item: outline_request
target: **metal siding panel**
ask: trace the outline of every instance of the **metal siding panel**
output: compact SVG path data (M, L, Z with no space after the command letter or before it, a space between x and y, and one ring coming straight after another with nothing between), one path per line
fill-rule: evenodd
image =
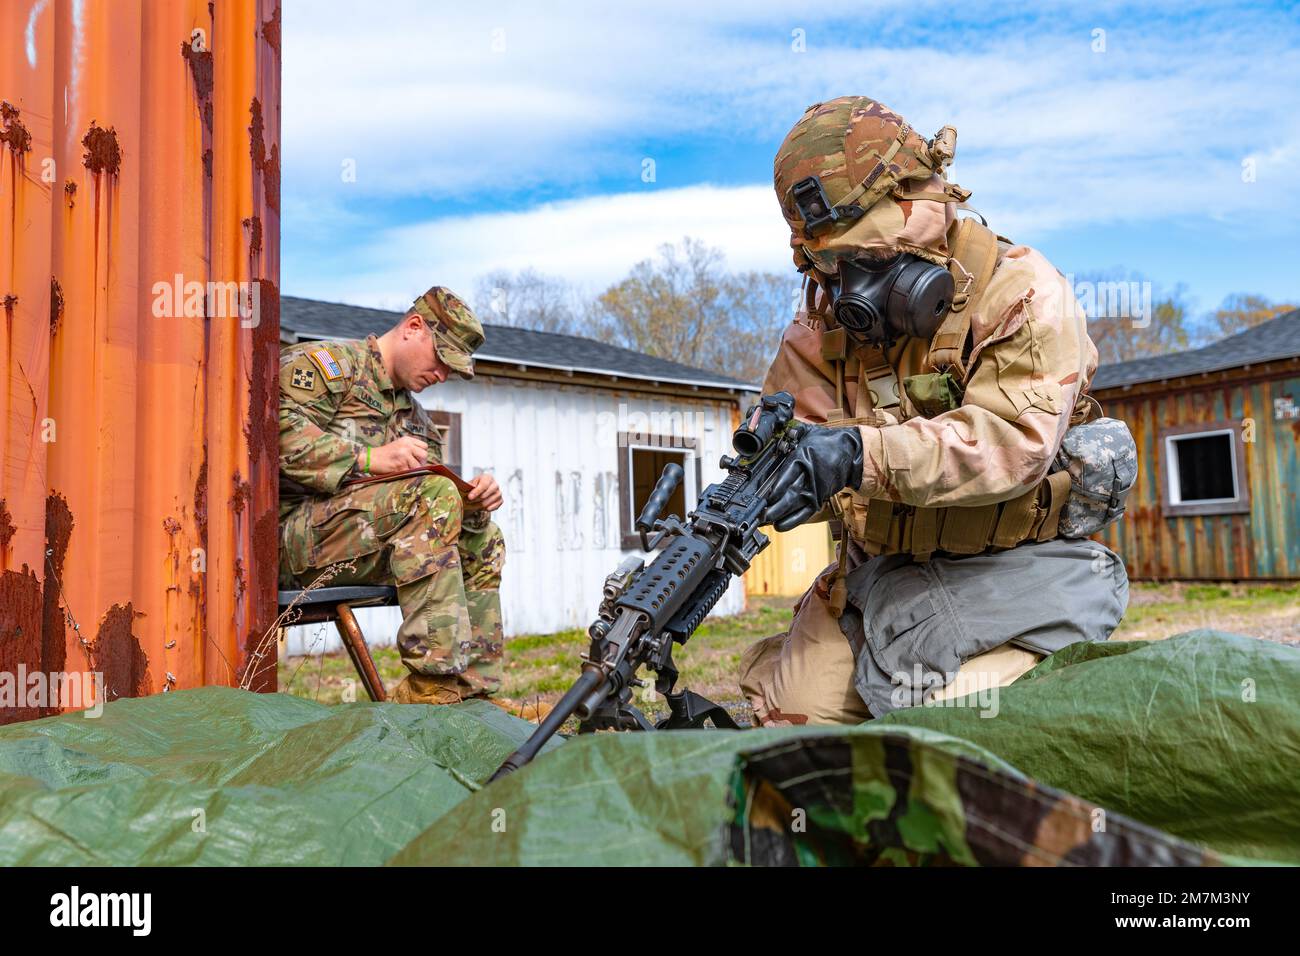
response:
M1300 419L1277 419L1274 401L1280 399L1300 400L1300 377L1257 383L1251 390L1257 428L1257 440L1252 449L1260 466L1261 481L1252 490L1252 526L1265 532L1254 549L1261 576L1280 578L1300 578L1300 509L1297 505L1296 489L1300 479L1300 462L1296 453L1300 448Z
M1297 449L1300 445L1300 423L1274 419L1273 398L1300 395L1300 378L1219 386L1212 382L1196 391L1104 399L1107 413L1127 421L1140 451L1139 478L1127 513L1117 529L1109 529L1101 538L1124 557L1132 577L1151 579L1294 579L1300 576L1300 517L1295 490L1300 479ZM1158 432L1166 426L1250 418L1256 421L1256 442L1246 444L1246 479L1251 493L1251 510L1248 514L1165 518L1160 513L1160 483L1165 480L1159 457Z
M7 4L0 11L0 91L32 134L30 152L0 148L0 297L13 296L4 329L4 468L0 476L0 563L4 576L0 631L18 627L42 640L18 649L18 658L35 670L103 670L111 698L203 683L238 683L275 612L276 514L274 387L278 341L278 202L279 54L261 30L275 15L275 0L228 0L211 8L199 0L161 4L127 0ZM240 282L260 295L260 324L250 330L234 319L153 316L155 284L180 274L183 281ZM181 51L195 27L204 29L212 58L187 59ZM255 99L262 113L261 164L254 170L249 112ZM274 646L248 681L262 690L274 687ZM101 142L120 151L115 171L109 153L82 145L94 121ZM57 441L42 442L38 425L47 418L56 423ZM53 278L65 304L56 324L51 311ZM206 554L206 571L191 569L195 548ZM47 158L54 162L52 184L40 178ZM255 221L261 249L251 249ZM45 563L47 538L56 553Z
M482 377L468 383L450 382L427 390L418 397L426 407L463 414L463 467L467 474L490 465L500 482L517 470L522 473L522 518L512 517L510 497L496 517L507 538L507 558L502 587L503 625L508 636L587 627L596 612L604 578L627 553L620 548L617 521L617 423L623 405L623 420L637 412L664 414L685 409L692 414L690 433L700 441L703 482L721 478L718 460L729 447L733 417L731 403L715 401L692 402L622 391ZM581 476L581 548L560 547L555 478L557 468L565 478L576 470ZM371 644L390 644L399 619L392 610L360 610L357 616ZM607 491L613 525L605 548L595 546L595 480L598 474L616 479ZM302 626L289 629L287 653L296 654L309 648L318 626ZM714 612L729 615L744 610L744 582L736 581ZM331 626L313 652L341 647L336 632ZM521 543L515 526L525 529Z

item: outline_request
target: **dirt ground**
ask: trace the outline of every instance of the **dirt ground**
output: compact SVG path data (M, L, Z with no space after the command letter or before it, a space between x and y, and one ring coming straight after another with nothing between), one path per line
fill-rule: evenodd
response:
M1211 628L1300 646L1300 585L1133 584L1128 612L1112 640L1158 640L1193 629ZM789 628L794 598L751 598L749 608L741 615L707 620L689 643L674 654L682 676L678 683L723 704L741 724L750 722L750 711L736 684L741 653L753 641ZM579 655L588 646L584 631L572 630L553 634L521 636L508 640L504 694L514 700L552 703L560 697L579 672ZM327 703L364 697L348 659L342 652L323 656L282 658L278 666L281 691ZM382 677L390 691L405 673L395 648L375 648L374 656ZM663 713L662 702L642 701L641 705L651 716Z

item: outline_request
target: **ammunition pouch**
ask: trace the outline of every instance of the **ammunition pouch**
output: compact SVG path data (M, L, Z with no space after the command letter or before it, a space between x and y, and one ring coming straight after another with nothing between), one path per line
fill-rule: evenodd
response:
M1061 511L1069 496L1071 486L1069 473L1057 472L1048 476L1027 493L1008 501L973 507L920 507L876 499L868 499L851 492L843 492L834 501L850 534L871 555L908 554L919 560L928 560L933 554L966 555L1005 550L1030 541L1046 541L1058 537Z
M936 554L963 556L1010 549L1027 542L1051 540L1060 536L1062 512L1071 494L1071 473L1062 470L1049 475L1015 499L979 506L923 507L864 497L846 489L831 500L831 512L842 530L840 579L845 572L846 539L851 537L870 555L907 554L924 561ZM950 235L952 254L949 264L957 290L948 315L930 341L925 364L930 371L904 378L899 387L916 413L929 419L960 406L966 382L971 322L1001 256L1012 244L973 219L959 219ZM844 329L834 325L824 308L817 310L809 288L808 311L823 317L822 358L837 369L837 406L826 415L829 424L884 424L878 410L899 403L899 394L883 396L874 385L881 373L893 371L888 355L880 348L854 347ZM855 406L849 409L844 379L858 379Z

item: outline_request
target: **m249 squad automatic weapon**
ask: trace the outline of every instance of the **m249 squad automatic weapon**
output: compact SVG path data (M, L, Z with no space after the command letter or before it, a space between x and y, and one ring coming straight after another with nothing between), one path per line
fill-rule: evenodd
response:
M729 473L725 479L706 488L685 521L676 516L659 517L684 475L681 465L668 463L635 524L645 552L659 551L646 566L644 557L628 557L605 580L598 616L589 629L591 643L579 677L529 739L497 769L493 781L525 765L573 714L579 718L579 733L605 729L630 730L676 729L712 725L733 730L737 726L723 708L688 690L673 692L679 674L671 657L674 643L684 645L727 589L732 576L741 576L770 540L760 531L773 481L800 440L804 427L793 421L794 399L787 391L762 397L733 435L735 457L723 455L720 464ZM664 696L671 713L655 726L631 702L632 688L648 686L636 673L644 666L655 672L655 690Z

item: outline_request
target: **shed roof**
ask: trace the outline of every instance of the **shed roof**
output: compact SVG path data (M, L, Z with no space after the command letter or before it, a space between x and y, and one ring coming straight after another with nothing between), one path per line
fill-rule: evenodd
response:
M757 391L752 384L705 370L583 337L484 323L485 344L475 355L480 359L535 367L723 389ZM290 296L281 296L281 327L294 333L301 339L356 339L385 331L394 325L402 313L337 303L332 303Z
M1218 371L1300 356L1300 308L1201 348L1100 366L1092 382L1093 391Z

